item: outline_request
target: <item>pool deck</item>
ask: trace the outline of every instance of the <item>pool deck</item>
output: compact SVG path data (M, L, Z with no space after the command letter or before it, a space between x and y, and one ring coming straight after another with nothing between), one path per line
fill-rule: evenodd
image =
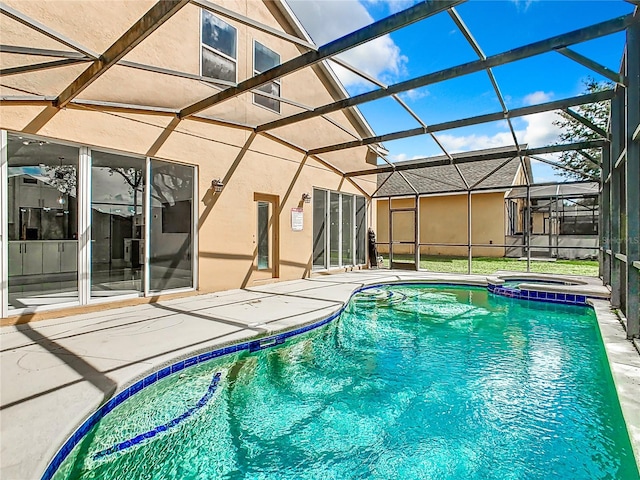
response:
M332 275L318 275L308 279L274 283L262 286L175 299L0 328L0 479L7 480L38 479L63 443L84 420L109 398L148 374L176 361L229 344L310 323L338 311L356 289L369 284L415 280L472 284L486 286L486 276L383 270L364 270ZM637 460L640 463L640 355L625 337L623 328L606 300L594 300L594 304ZM589 279L594 288L603 288L598 279Z

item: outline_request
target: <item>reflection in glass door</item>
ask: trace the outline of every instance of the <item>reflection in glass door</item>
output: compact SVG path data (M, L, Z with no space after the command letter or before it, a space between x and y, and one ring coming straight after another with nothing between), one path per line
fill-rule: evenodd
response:
M257 202L258 215L257 238L257 270L265 270L269 269L269 220L270 216L269 207L269 202L261 201Z
M330 230L329 247L330 267L337 267L341 265L340 234L341 230L340 223L340 194L335 192L330 192L329 197L330 198L329 205L329 216Z
M327 268L326 261L326 238L327 234L326 230L326 204L327 192L323 190L314 189L313 194L313 269L323 268Z
M145 179L145 160L136 158L100 152L94 150L90 153L92 157L91 178L92 187L91 192L91 298L131 294L139 294L143 291L144 247L144 210L143 206Z
M79 149L46 141L34 140L8 133L7 140L8 172L7 197L8 278L8 309L25 308L78 302L78 212L77 187Z
M149 239L149 291L155 291L193 287L193 201L195 176L193 167L151 159L149 195L150 200Z

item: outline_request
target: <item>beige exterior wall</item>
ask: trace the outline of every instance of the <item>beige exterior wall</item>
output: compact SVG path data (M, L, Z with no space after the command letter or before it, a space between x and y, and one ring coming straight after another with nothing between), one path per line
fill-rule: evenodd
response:
M54 2L41 1L9 0L7 4L99 54L103 52L155 3L150 1L108 2L58 0ZM180 109L221 91L208 83L115 65L80 93L78 100L91 100ZM196 75L200 75L200 23L201 9L189 3L125 56L123 60L151 65ZM0 91L3 95L23 95L27 93L56 96L87 67L89 63L9 76L3 79ZM237 29L237 81L242 81L253 76L253 45L256 40L279 54L282 62L300 55L301 50L290 42L244 26L227 18L219 17ZM281 103L281 114L254 104L252 92L205 109L200 114L244 124L256 125L301 112L300 108ZM332 102L338 94L329 82L321 81L315 68L306 68L280 79L281 96L299 103L313 107ZM277 129L273 133L307 149L353 140L353 136L320 118ZM2 15L0 19L0 27L4 44L62 50L70 49ZM215 2L224 7L257 20L282 31L284 27L275 19L276 7L265 2L246 0ZM332 162L343 171L363 169L364 149L352 149L332 156ZM1 53L3 68L55 59ZM23 130L34 116L25 114L24 118L7 121L6 129ZM351 132L359 133L344 113L338 112L329 115ZM59 136L59 130L43 129L31 125L27 128L33 133ZM138 142L129 142L124 149L129 151L135 144L137 153L141 146ZM167 125L171 117L151 121Z
M315 187L362 195L375 191L375 178L348 180L314 157L307 158L297 149L246 129L203 122L190 118L179 121L173 115L114 110L73 105L61 110L52 107L3 104L0 108L0 128L83 145L185 163L198 168L199 289L205 292L249 286L271 279L272 272L256 271L256 231L257 227L256 194L269 195L278 201L280 266L279 280L307 277L311 271L313 204L301 204L302 193L311 193ZM9 1L10 6L99 53L105 50L156 2L149 1L116 2L74 1ZM77 98L151 106L182 108L219 91L202 82L114 66L85 90ZM128 60L199 75L200 49L200 9L190 3L124 58ZM3 77L2 95L57 95L87 67L87 64ZM280 54L283 62L300 54L299 49L288 42L224 19L238 28L238 81L253 76L253 41L257 40ZM308 68L282 79L282 96L311 106L332 102L335 95L327 81ZM253 104L253 94L246 94L202 112L208 116L255 125L301 111L283 103L281 115ZM310 148L354 139L327 121L317 119L293 127L272 132L292 143ZM1 15L2 44L63 50L69 49ZM268 2L244 1L215 2L278 29L283 29L274 16L275 8ZM366 148L344 151L332 156L330 162L342 172L366 168ZM1 53L2 68L50 60ZM291 230L291 208L304 207L304 230L297 233ZM331 116L353 132L363 129L339 111ZM212 179L224 179L225 187L221 194L214 194L210 187ZM371 210L368 215L369 226L374 219Z
M452 195L424 197L420 199L420 243L467 244L467 194L462 195ZM481 244L504 244L505 240L506 217L503 192L479 193L472 195L472 243ZM394 213L394 240L413 240L414 225L413 214L398 217L399 213ZM388 200L377 200L377 242L389 242L388 229ZM467 256L467 247L441 246L421 246L421 253L426 255ZM506 250L501 247L474 247L473 256L486 256L503 257ZM394 247L395 253L411 253L414 249L405 247L404 249ZM403 207L398 199L392 199L392 209ZM378 250L382 253L388 253L388 245L379 245ZM412 206L412 201L406 206Z

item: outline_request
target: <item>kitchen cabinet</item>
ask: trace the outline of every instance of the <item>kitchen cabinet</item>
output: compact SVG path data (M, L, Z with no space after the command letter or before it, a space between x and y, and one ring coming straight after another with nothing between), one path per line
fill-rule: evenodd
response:
M26 241L22 243L22 261L23 275L34 275L43 273L43 266L42 259L43 247L42 242L36 241Z
M9 256L8 262L9 276L22 275L23 270L22 265L22 242L9 242L9 246L8 250Z
M60 254L60 272L72 272L77 271L77 241L63 241L59 243L61 251Z
M78 252L77 241L73 240L62 240L60 241L13 241L9 242L9 276L51 274L70 272L77 272L77 256Z
M59 242L50 241L43 244L43 256L42 260L43 268L43 273L47 274L60 272L60 265Z

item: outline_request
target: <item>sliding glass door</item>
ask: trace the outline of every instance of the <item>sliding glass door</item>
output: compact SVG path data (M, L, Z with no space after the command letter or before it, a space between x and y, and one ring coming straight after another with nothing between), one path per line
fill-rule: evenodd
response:
M28 312L47 307L82 305L111 298L195 287L196 263L196 170L192 166L120 154L0 131L2 142L0 169L2 184L0 191L0 232L2 239L0 270L2 315Z
M366 263L366 199L361 196L314 189L313 198L313 270L341 267Z
M326 268L326 262L327 224L326 220L327 202L327 192L323 190L314 189L313 194L313 269L322 269Z
M144 251L144 213L145 159L118 155L91 150L91 298L133 294L139 294L143 291Z
M15 309L78 302L78 212L77 189L79 149L46 141L34 140L8 133L6 150L7 158L6 219L4 219L8 244L8 309Z
M193 287L193 210L194 188L194 171L193 167L151 159L150 181L149 278L149 291L155 291Z

